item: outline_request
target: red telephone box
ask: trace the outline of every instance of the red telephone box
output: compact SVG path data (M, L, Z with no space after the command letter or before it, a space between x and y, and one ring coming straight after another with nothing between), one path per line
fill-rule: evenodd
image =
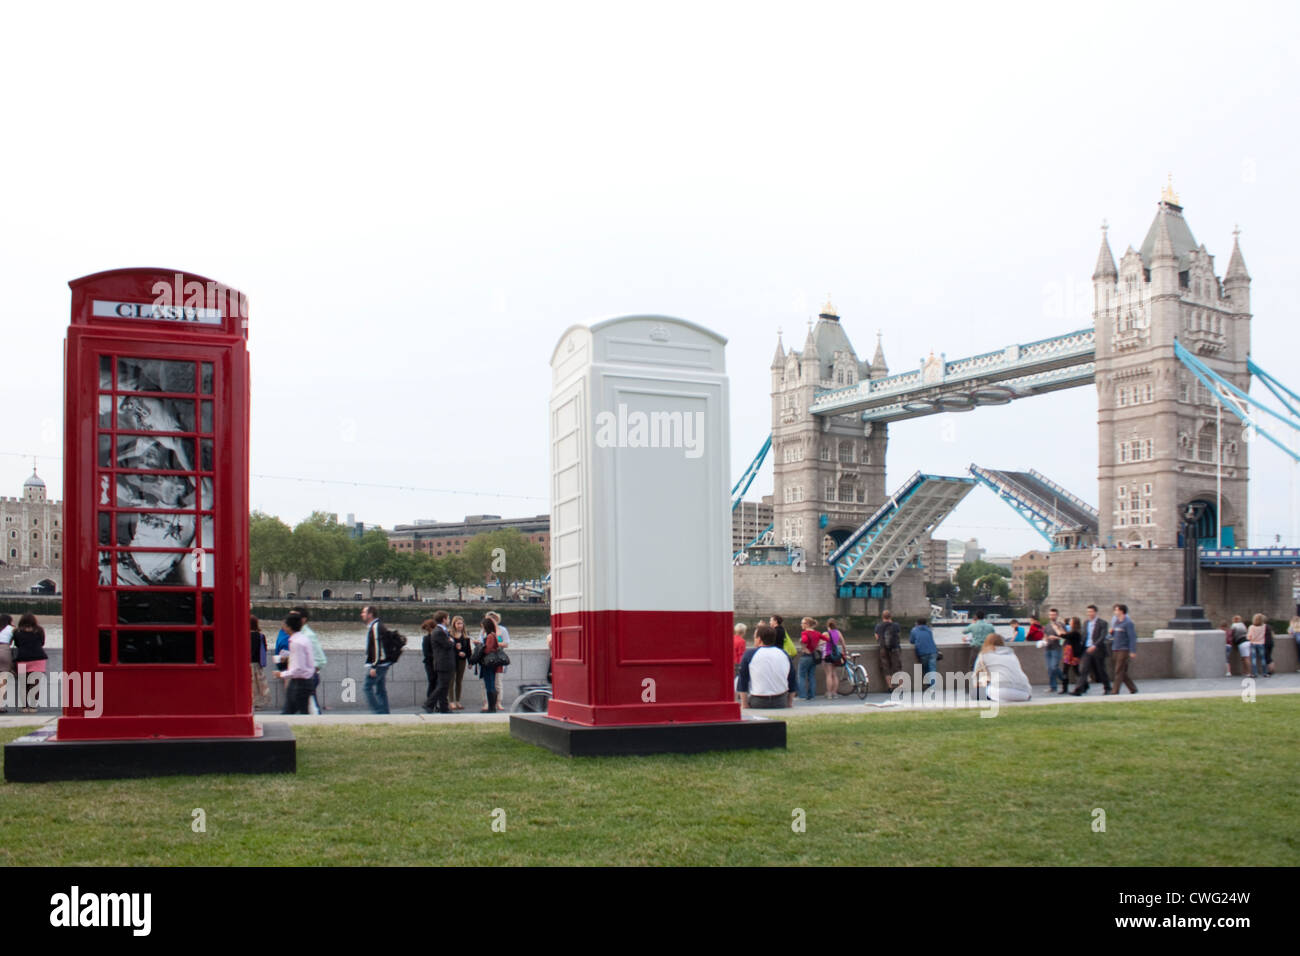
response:
M101 714L66 704L56 734L58 740L94 740L255 736L250 681L248 534L249 376L246 299L241 292L196 275L156 269L123 269L72 280L71 322L66 342L64 616L64 668L84 682L102 673Z

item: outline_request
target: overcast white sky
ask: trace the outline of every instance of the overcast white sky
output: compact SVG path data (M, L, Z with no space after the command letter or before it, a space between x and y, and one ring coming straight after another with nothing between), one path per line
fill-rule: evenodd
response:
M913 367L932 349L951 358L1091 325L1090 278L1105 217L1116 254L1142 241L1169 171L1193 232L1225 270L1235 223L1252 278L1254 358L1298 387L1298 18L1294 4L881 4L545 3L521 4L24 4L7 8L0 46L4 147L0 152L0 292L6 365L0 384L0 494L17 495L36 455L53 496L62 497L62 342L68 322L68 279L104 269L143 265L192 270L248 293L253 370L252 503L293 523L317 507L383 525L485 512L511 516L547 512L546 412L551 349L568 324L649 311L688 318L728 336L733 474L739 475L770 429L769 366L779 326L796 346L829 292L859 353L870 356L879 329L892 371ZM999 408L891 426L889 487L916 470L959 475L968 463L1038 470L1096 502L1096 392L1083 387ZM1295 472L1284 455L1259 442L1252 451L1251 540L1295 542ZM1012 554L1041 543L993 494L979 490L938 531ZM754 489L771 491L771 463Z

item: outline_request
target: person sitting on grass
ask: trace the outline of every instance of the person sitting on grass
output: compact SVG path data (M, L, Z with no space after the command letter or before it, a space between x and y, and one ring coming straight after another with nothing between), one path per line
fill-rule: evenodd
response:
M795 670L791 659L780 646L781 636L772 625L758 625L755 636L760 645L746 652L741 662L736 689L740 693L742 708L780 708L793 706L793 699L796 688Z
M1006 646L1001 635L993 634L986 639L976 664L975 670L977 683L985 684L987 699L998 703L1025 701L1031 699L1031 686L1019 662L1014 650Z

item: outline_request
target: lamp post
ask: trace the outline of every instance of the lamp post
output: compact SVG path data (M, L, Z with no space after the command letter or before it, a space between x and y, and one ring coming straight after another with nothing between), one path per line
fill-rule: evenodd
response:
M1189 503L1184 511L1182 526L1184 561L1183 603L1176 611L1175 618L1168 623L1169 629L1192 630L1211 630L1213 625L1205 618L1204 610L1198 603L1199 544L1196 534L1197 524L1203 514L1205 505L1197 503Z

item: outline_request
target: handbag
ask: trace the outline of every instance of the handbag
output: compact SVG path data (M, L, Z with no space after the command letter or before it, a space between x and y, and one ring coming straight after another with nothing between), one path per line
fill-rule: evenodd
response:
M504 650L499 649L489 654L483 656L481 663L484 666L491 669L506 666L510 663L510 659Z
M475 666L483 662L484 654L484 645L480 642L473 649L468 659L468 665Z

